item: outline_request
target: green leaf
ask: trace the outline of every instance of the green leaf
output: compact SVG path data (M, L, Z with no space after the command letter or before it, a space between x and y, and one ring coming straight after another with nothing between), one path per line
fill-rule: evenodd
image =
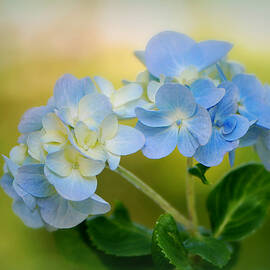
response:
M131 222L127 211L121 203L117 203L115 210L111 218L100 216L87 220L87 231L90 238L94 245L100 250L107 254L126 257L147 255L151 254L151 241L152 235L151 231L141 226Z
M118 201L116 201L115 204L114 212L113 212L112 216L114 219L114 221L120 223L130 225L132 222L130 218L129 213L127 209L123 204L122 202Z
M228 173L212 191L208 197L207 206L214 236L230 241L234 241L242 239L255 231L263 223L269 203L270 191L270 173L266 171L262 165L258 164L248 164L237 168Z
M227 244L231 251L231 258L227 264L222 268L217 267L210 263L205 260L201 259L201 257L195 257L192 265L194 270L221 270L219 269L226 270L231 270L235 265L237 261L239 253L239 249L240 245L236 242L232 242L234 243L227 243Z
M80 224L80 231L78 227L76 228L65 230L59 230L54 233L55 241L60 253L64 256L75 269L86 270L92 269L99 270L138 270L136 269L145 270L154 270L153 263L150 256L137 257L127 258L128 257L123 258L107 255L95 249L91 244L87 236L88 235L84 236L85 230L84 226Z
M152 238L152 258L157 270L170 270L176 267L173 266L175 265L170 264L168 259L164 256L164 254L159 246L158 239L158 234L157 230L154 230Z
M237 263L240 251L240 244L237 242L231 242L233 243L229 243L231 248L231 258L229 262L223 269L224 270L229 270Z
M199 163L197 164L191 168L188 169L188 172L192 175L197 177L201 180L203 184L209 185L209 183L205 176L206 171L210 168L208 167L207 167Z
M231 254L231 250L228 244L220 240L218 240L212 237L204 237L199 239L195 238L190 238L185 241L183 243L187 251L192 254L200 256L203 259L207 261L212 264L221 268L225 266L228 262L230 260Z
M154 262L157 265L158 269L171 269L165 267L170 267L169 264L176 266L177 269L182 270L190 270L192 269L189 263L188 257L184 247L182 243L176 223L172 216L168 214L164 214L160 216L160 217L155 226L153 234L153 245L152 254Z

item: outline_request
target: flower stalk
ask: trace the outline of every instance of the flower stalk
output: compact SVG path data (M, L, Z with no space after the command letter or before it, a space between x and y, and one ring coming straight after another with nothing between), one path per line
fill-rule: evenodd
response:
M189 174L189 170L193 165L193 158L187 158L187 162L186 181L186 194L187 206L190 220L193 225L192 227L191 225L191 230L196 234L198 223L198 221L196 209L195 190L195 183L194 179L190 173Z
M158 205L166 212L170 214L174 217L176 221L182 224L186 227L189 228L193 227L192 223L182 214L161 196L149 186L145 183L139 178L128 170L121 166L120 166L114 171L120 175L139 190L141 191Z

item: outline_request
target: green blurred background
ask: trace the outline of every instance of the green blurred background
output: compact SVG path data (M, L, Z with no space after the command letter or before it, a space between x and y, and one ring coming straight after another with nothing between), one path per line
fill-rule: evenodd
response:
M254 73L264 82L270 83L270 21L269 17L270 1L233 0L183 1L158 0L152 1L131 0L85 1L58 0L54 1L30 1L0 0L0 152L7 155L11 147L16 144L18 134L17 127L22 113L29 107L43 105L52 94L55 81L64 73L71 73L78 77L100 75L112 80L116 86L121 86L121 79L134 80L136 74L145 68L131 55L135 49L143 49L149 38L154 34L163 30L176 30L187 34L197 39L222 39L234 42L235 46L229 57L246 64L247 72ZM26 227L11 211L11 200L0 189L0 270L26 270L58 269L75 270L80 269L64 259L56 249L52 235L44 230L33 230ZM142 178L177 208L185 213L184 186L185 160L177 151L168 157L161 160L148 160L140 153L122 159L122 164ZM153 203L118 176L111 172L104 172L99 177L98 193L108 201L113 203L117 199L122 200L128 207L134 220L151 227L162 211ZM254 235L245 240L241 250L240 259L234 270L270 270L270 217L267 223ZM202 225L209 226L205 206L205 199L211 187L202 185L198 180L197 187L197 203L199 215ZM211 169L208 174L211 183L215 183L229 168L227 156L222 165ZM242 149L237 152L236 164L258 159L252 149Z

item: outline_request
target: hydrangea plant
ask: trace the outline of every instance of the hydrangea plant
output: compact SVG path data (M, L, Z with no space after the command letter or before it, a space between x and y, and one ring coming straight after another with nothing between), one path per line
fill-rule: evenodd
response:
M118 90L107 79L97 76L93 80L89 77L79 79L69 74L64 75L56 82L53 95L46 105L30 109L23 115L18 128L21 134L16 145L4 159L4 174L0 182L3 189L13 199L13 210L26 226L54 231L57 243L61 247L70 241L78 243L61 249L70 256L84 258L77 263L89 264L89 269L97 269L97 265L103 264L103 269L112 269L111 264L119 265L118 269L134 267L133 261L136 256L136 269L169 269L192 270L230 269L236 260L240 241L258 229L265 217L269 207L270 191L270 105L270 87L261 83L254 75L246 74L243 65L226 59L233 45L227 42L212 40L197 42L184 34L168 31L155 35L148 43L144 51L136 51L136 56L145 66L146 70L140 73L134 82L123 81L123 86ZM121 157L140 151L148 159L161 159L171 154L176 147L187 160L186 186L188 217L184 216L165 199L131 172L120 165ZM105 216L111 209L110 204L96 194L101 172L106 169L114 171L156 202L165 212L158 220L152 231L131 221L127 209L118 201L111 216ZM230 165L233 166L236 148L254 146L263 164L253 163L245 164L228 172L210 192L207 202L211 228L203 228L198 221L195 204L194 180L199 177L203 184L209 184L205 174L207 170L222 163L225 155L229 156ZM108 255L95 257L79 256L101 251ZM136 126L130 126L121 120L132 118L137 120ZM107 265L105 257L110 255L117 255Z

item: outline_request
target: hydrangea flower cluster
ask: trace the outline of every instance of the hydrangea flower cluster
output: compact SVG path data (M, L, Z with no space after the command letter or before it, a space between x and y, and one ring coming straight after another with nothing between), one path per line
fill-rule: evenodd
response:
M4 156L5 162L4 175L1 182L3 188L9 196L14 199L13 210L23 221L27 225L34 228L45 227L52 230L59 228L68 228L78 225L90 215L104 214L110 210L110 205L95 193L97 188L97 176L102 172L107 164L113 170L117 168L122 155L128 155L141 149L145 141L143 134L136 129L125 125L119 124L117 116L119 105L134 100L129 91L142 91L138 84L123 88L117 92L117 103L110 100L107 95L99 93L92 81L87 77L80 80L71 75L65 75L56 82L54 90L54 95L49 101L47 105L30 109L23 116L19 125L19 131L23 134L19 139L19 144L11 150L9 157Z
M146 70L138 75L135 82L123 81L123 87L117 90L107 79L96 76L93 81L88 77L80 79L68 74L63 76L56 82L53 96L46 106L32 108L23 115L18 127L21 134L17 145L11 151L9 157L4 156L5 164L1 185L8 195L14 200L13 209L26 225L35 228L45 227L51 230L76 226L90 215L104 214L110 210L110 205L95 193L97 188L97 176L107 167L114 171L119 165L121 156L131 154L141 150L147 158L158 159L167 156L177 147L180 153L187 157L193 157L200 163L208 167L219 165L227 152L232 165L236 148L254 145L267 170L270 170L270 86L265 86L253 75L245 74L243 65L225 59L232 47L231 43L213 40L196 42L184 34L167 31L158 34L149 41L145 50L136 52L138 59L146 66ZM119 119L138 118L136 127L120 124Z

